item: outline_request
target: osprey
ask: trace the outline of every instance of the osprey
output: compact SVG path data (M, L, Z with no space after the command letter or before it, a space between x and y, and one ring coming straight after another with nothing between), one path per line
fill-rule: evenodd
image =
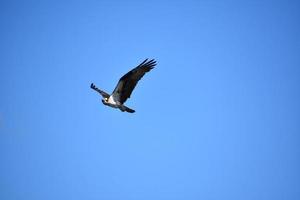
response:
M150 60L147 59L143 61L143 62L133 69L120 78L118 83L113 92L111 95L103 91L98 88L92 83L90 87L94 90L101 94L102 98L103 96L102 102L103 104L111 107L120 109L123 113L125 111L134 114L135 110L129 108L124 105L125 101L129 98L130 98L131 94L139 80L156 65L156 61L154 59Z

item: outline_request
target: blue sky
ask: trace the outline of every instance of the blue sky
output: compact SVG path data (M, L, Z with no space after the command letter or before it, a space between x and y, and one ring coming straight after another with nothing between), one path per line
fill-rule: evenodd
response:
M34 200L49 199L158 200L207 200L300 199L300 89L300 3L296 1L233 1L109 1L0 1L0 92L0 199L12 200L23 199ZM126 105L136 110L134 114L124 113L101 104L100 96L89 88L91 82L110 93L122 75L140 63L144 58L155 58L159 65L141 80Z

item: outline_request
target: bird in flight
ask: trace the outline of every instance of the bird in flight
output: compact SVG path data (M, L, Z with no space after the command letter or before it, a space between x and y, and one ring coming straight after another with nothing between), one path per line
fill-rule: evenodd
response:
M134 113L136 111L124 105L125 101L129 98L130 98L132 92L140 79L156 65L156 61L153 59L150 60L146 59L140 64L136 67L124 75L120 78L118 83L113 92L111 95L103 91L98 88L92 83L90 87L94 90L98 92L103 97L102 99L102 103L107 106L120 109L123 113L125 111L130 113Z

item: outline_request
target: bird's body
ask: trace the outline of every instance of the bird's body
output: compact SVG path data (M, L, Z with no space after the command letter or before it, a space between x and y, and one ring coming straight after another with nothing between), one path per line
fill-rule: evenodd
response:
M111 104L115 105L113 104L117 104L117 103L114 99L112 95L108 98L107 103Z
M111 95L110 95L103 91L97 88L92 82L91 87L91 88L101 94L103 98L102 101L103 104L111 107L120 109L123 113L124 111L132 113L136 111L127 107L124 104L127 99L130 98L132 92L139 80L156 65L156 61L153 60L155 59L150 60L146 59L139 65L121 77L116 87Z

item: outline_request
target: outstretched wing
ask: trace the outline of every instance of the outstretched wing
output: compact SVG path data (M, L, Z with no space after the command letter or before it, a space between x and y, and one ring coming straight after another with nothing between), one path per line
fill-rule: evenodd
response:
M90 87L102 95L102 97L107 98L109 98L110 95L103 91L98 88L92 83Z
M117 85L112 94L114 99L118 101L122 104L129 98L136 85L140 79L156 65L156 61L154 59L150 60L146 59L140 64L136 67L120 78L120 79Z

